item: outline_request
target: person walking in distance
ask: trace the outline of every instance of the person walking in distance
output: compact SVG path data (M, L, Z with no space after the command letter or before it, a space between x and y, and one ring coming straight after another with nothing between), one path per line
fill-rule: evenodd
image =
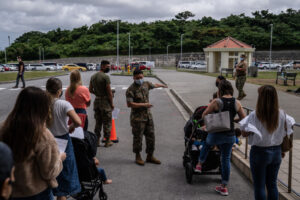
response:
M19 83L19 79L21 78L23 85L22 89L23 88L25 88L25 82L24 77L25 67L23 62L21 56L18 56L17 59L19 63L18 66L18 72L16 81L16 85L12 88L18 88Z
M238 100L242 100L246 95L243 89L244 85L246 81L246 75L248 66L246 60L246 56L241 54L240 61L236 66L236 87L238 91Z
M155 146L155 142L154 127L153 118L150 109L153 105L149 103L149 90L160 87L167 88L167 86L162 84L153 84L147 81L143 80L144 76L142 70L134 70L133 75L134 83L127 89L126 94L127 106L131 108L131 113L130 120L132 128L133 140L133 151L136 155L136 159L135 162L139 165L144 165L144 162L141 157L140 153L142 150L142 146L143 134L146 138L146 149L147 157L146 162L157 164L161 164L161 162L153 156Z
M91 78L89 88L90 93L95 94L96 98L94 102L94 115L96 123L94 131L98 138L98 146L100 146L101 131L103 126L104 137L105 141L105 148L113 145L112 140L111 142L110 137L112 122L112 111L114 108L113 100L113 96L111 88L111 82L109 76L105 73L108 73L110 69L110 63L104 59L101 63L101 67L100 71L95 74Z

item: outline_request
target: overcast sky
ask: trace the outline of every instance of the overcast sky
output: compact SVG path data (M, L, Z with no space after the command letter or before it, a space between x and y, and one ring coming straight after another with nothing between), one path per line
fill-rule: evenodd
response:
M278 13L288 8L292 8L298 10L300 7L300 0L249 0L245 1L237 0L0 0L0 50L8 46L8 35L10 35L12 41L25 32L36 30L44 32L60 27L63 29L70 29L84 25L90 25L103 19L119 19L134 22L149 21L171 19L178 13L187 10L191 11L196 15L195 20L206 16L210 16L217 19L225 17L231 14L236 14L245 13L250 16L252 11L267 9L274 13Z

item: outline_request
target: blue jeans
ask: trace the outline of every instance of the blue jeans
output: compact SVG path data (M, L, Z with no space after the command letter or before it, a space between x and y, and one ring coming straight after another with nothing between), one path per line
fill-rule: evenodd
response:
M282 158L281 157L281 146L266 147L262 147L252 146L250 153L250 166L252 174L254 188L255 196L255 200L278 200L279 198L278 190L277 185L277 178ZM268 198L266 194L265 187L267 188L268 194Z
M40 193L36 195L29 197L11 198L13 199L11 200L53 200L54 198L52 192L53 191L49 188Z
M19 79L21 78L23 85L24 88L25 86L24 73L21 74L21 76L18 72L16 82L16 87L18 87L19 83Z
M101 181L105 182L107 179L106 174L103 168L97 168L101 179Z
M222 143L224 144L219 144L218 147L220 149L221 157L221 172L222 184L227 185L229 181L230 173L230 168L231 164L230 162L233 143ZM199 160L202 164L204 163L211 148L211 145L207 144L209 143L204 143L204 144L200 152Z

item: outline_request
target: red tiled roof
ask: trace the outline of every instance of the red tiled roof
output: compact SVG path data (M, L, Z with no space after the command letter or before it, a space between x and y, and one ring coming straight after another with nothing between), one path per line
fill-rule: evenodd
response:
M235 39L231 37L226 37L228 38L225 38L215 43L208 46L207 48L252 48L251 46L247 44Z

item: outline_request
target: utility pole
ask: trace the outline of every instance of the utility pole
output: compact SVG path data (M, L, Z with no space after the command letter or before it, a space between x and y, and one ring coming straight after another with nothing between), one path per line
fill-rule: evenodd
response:
M119 69L119 20L117 20L117 67L118 65L117 69Z
M149 48L149 61L151 61L151 45Z
M7 58L6 47L4 51L5 55L5 63L7 63Z
M41 47L39 47L39 61L41 64Z
M8 36L8 43L10 47L10 36Z
M44 63L44 48L42 48L42 59Z
M131 46L131 56L133 59L133 46Z
M181 34L181 50L180 59L182 62L182 46L183 38L184 34Z
M269 25L271 26L270 41L270 49L269 62L270 62L269 65L269 69L271 69L272 55L272 42L273 28L273 24Z
M129 34L129 47L128 54L129 52L128 64L130 65L131 60L130 55L131 55L130 50L131 52L130 39L131 39L130 36L130 31Z

